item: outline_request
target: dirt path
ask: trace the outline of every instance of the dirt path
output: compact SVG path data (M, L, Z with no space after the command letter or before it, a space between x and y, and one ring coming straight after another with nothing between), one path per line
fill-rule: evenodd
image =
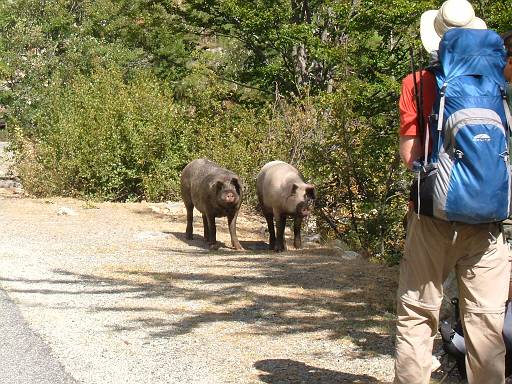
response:
M239 238L248 251L238 252L223 247L219 252L207 252L201 236L192 241L184 240L185 218L182 204L112 203L93 204L71 199L31 200L4 192L0 201L0 285L17 305L30 326L46 341L69 374L79 382L104 384L111 383L281 383L386 383L392 379L392 355L393 301L395 293L396 269L343 259L341 249L315 248L276 254L264 250L263 219L243 214L239 221ZM220 241L230 244L224 219L218 225ZM198 219L194 233L203 233Z

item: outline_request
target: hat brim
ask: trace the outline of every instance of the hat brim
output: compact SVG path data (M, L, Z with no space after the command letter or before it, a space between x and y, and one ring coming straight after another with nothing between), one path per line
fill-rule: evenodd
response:
M437 33L434 26L434 21L439 11L437 10L430 10L425 12L421 15L420 22L420 35L421 41L426 51L429 53L438 49L441 38Z
M437 33L434 26L434 21L438 14L439 10L430 10L423 13L420 20L420 35L421 41L424 47L428 53L439 49L441 38ZM477 17L474 17L471 22L463 26L462 28L473 29L487 29L486 23L481 19Z

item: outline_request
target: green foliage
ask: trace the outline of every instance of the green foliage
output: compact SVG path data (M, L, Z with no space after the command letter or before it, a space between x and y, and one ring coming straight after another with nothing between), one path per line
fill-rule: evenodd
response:
M336 223L338 234L353 247L381 260L390 260L400 253L403 235L401 223L407 205L404 192L404 185L397 153L397 139L385 130L376 130L372 121L355 113L353 105L357 100L353 95L360 87L359 82L345 84L345 88L319 101L318 109L323 110L326 104L330 106L330 113L323 116L320 126L321 134L317 134L310 140L306 149L305 171L319 187L319 200L316 207L326 216ZM322 222L321 227L328 231L327 222Z
M238 70L229 72L235 80L244 82L272 93L276 84L284 94L301 94L305 86L316 93L328 88L333 72L343 57L339 42L343 37L343 30L338 27L341 14L346 13L350 7L350 1L338 2L309 2L305 7L299 2L278 1L272 2L260 1L250 2L238 0L221 1L217 0L200 1L196 0L188 0L178 9L185 22L200 31L205 28L222 36L227 36L238 42L239 47L233 60Z
M189 159L190 138L188 134L189 129L173 101L172 96L166 89L161 87L154 77L142 72L126 83L119 68L107 69L98 68L89 76L79 76L64 89L57 83L49 86L33 123L38 129L30 135L24 134L23 126L17 125L16 145L20 161L20 176L27 191L37 194L57 194L99 197L111 200L142 199L160 200L166 198L177 197L179 172Z

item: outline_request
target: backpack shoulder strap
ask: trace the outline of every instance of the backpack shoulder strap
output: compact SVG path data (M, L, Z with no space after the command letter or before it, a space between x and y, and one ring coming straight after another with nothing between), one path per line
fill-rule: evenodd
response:
M508 128L509 135L512 128L512 118L508 102L506 90L502 87L500 87L501 92L502 94L504 109L506 117Z

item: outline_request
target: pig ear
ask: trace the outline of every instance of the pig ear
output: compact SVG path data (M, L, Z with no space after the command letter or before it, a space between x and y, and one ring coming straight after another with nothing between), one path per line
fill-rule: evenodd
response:
M316 189L314 185L308 184L306 187L306 195L310 198L314 200L316 199Z
M233 184L238 195L240 196L241 194L241 184L239 179L235 177L233 177L231 181L231 184Z
M298 189L299 188L297 184L294 183L292 186L291 191L291 195L297 194L296 193Z

